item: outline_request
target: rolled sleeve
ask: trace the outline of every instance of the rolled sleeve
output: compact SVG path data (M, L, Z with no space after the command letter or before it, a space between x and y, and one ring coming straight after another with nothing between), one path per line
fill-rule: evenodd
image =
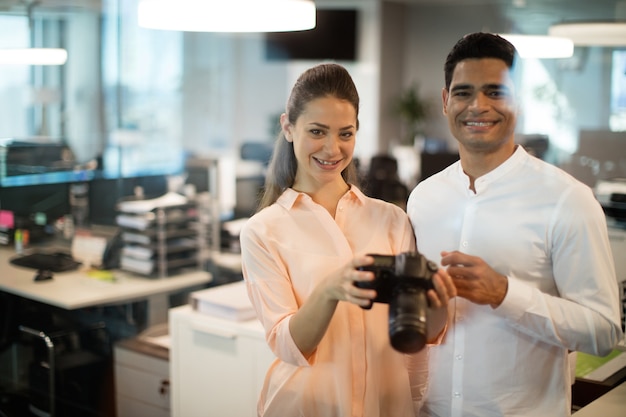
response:
M266 340L273 353L282 361L299 366L308 366L309 362L299 350L291 336L289 325L290 318L298 310L298 305L289 284L289 280L284 270L274 261L272 255L256 237L257 233L251 230L243 229L240 238L254 243L244 245L250 249L242 252L242 268L249 297L256 311L257 316L265 328L266 334ZM314 355L308 359L313 361Z

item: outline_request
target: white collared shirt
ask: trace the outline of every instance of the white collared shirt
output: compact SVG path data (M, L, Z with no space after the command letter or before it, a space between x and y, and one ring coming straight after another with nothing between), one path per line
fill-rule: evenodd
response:
M482 258L496 271L508 277L508 293L499 308L474 304L463 298L454 299L449 309L448 331L441 345L430 348L430 379L423 416L455 417L530 416L569 416L571 412L571 378L568 363L568 350L601 355L608 354L621 335L616 278L604 214L590 189L561 170L527 154L519 145L514 154L500 166L475 181L475 193L469 189L469 180L458 162L420 183L410 195L407 210L416 234L418 250L431 259L439 261L441 251L459 251Z

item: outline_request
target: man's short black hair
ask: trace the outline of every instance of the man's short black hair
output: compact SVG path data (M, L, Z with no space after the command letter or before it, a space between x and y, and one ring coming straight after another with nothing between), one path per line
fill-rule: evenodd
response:
M466 35L457 42L447 56L444 67L445 79L445 88L449 89L454 71L458 63L466 59L494 58L503 60L509 69L513 68L517 53L516 49L509 41L498 35L490 33L481 32L477 32Z

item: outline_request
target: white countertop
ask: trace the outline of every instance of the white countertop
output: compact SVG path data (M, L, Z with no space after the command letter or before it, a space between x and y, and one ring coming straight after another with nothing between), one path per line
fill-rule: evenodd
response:
M36 270L12 265L9 261L15 255L13 251L8 249L0 249L0 290L9 293L47 304L70 310L94 306L119 303L125 303L157 295L170 293L206 283L211 282L211 274L201 270L189 272L165 278L149 278L118 270L114 271L115 281L111 282L102 280L89 276L85 270L78 269L74 271L54 273L53 279L44 281L34 281Z

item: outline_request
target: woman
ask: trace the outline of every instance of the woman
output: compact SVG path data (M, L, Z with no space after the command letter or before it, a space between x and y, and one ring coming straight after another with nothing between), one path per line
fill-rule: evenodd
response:
M395 205L367 197L356 187L357 173L352 159L358 127L359 96L350 74L338 64L321 64L304 72L296 82L280 120L282 131L277 141L268 170L266 186L259 210L246 224L241 233L243 274L250 298L266 331L266 338L277 359L268 371L258 404L258 416L388 416L399 417L416 415L425 386L426 368L426 348L417 354L405 355L390 347L388 329L388 304L376 303L367 311L377 291L355 287L354 281L371 281L375 274L357 269L374 261L366 253L393 254L415 250L415 240L406 213ZM427 294L433 310L428 322L437 329L428 332L436 336L443 326L448 298L455 295L455 289L446 273L440 270L433 280L436 290Z

